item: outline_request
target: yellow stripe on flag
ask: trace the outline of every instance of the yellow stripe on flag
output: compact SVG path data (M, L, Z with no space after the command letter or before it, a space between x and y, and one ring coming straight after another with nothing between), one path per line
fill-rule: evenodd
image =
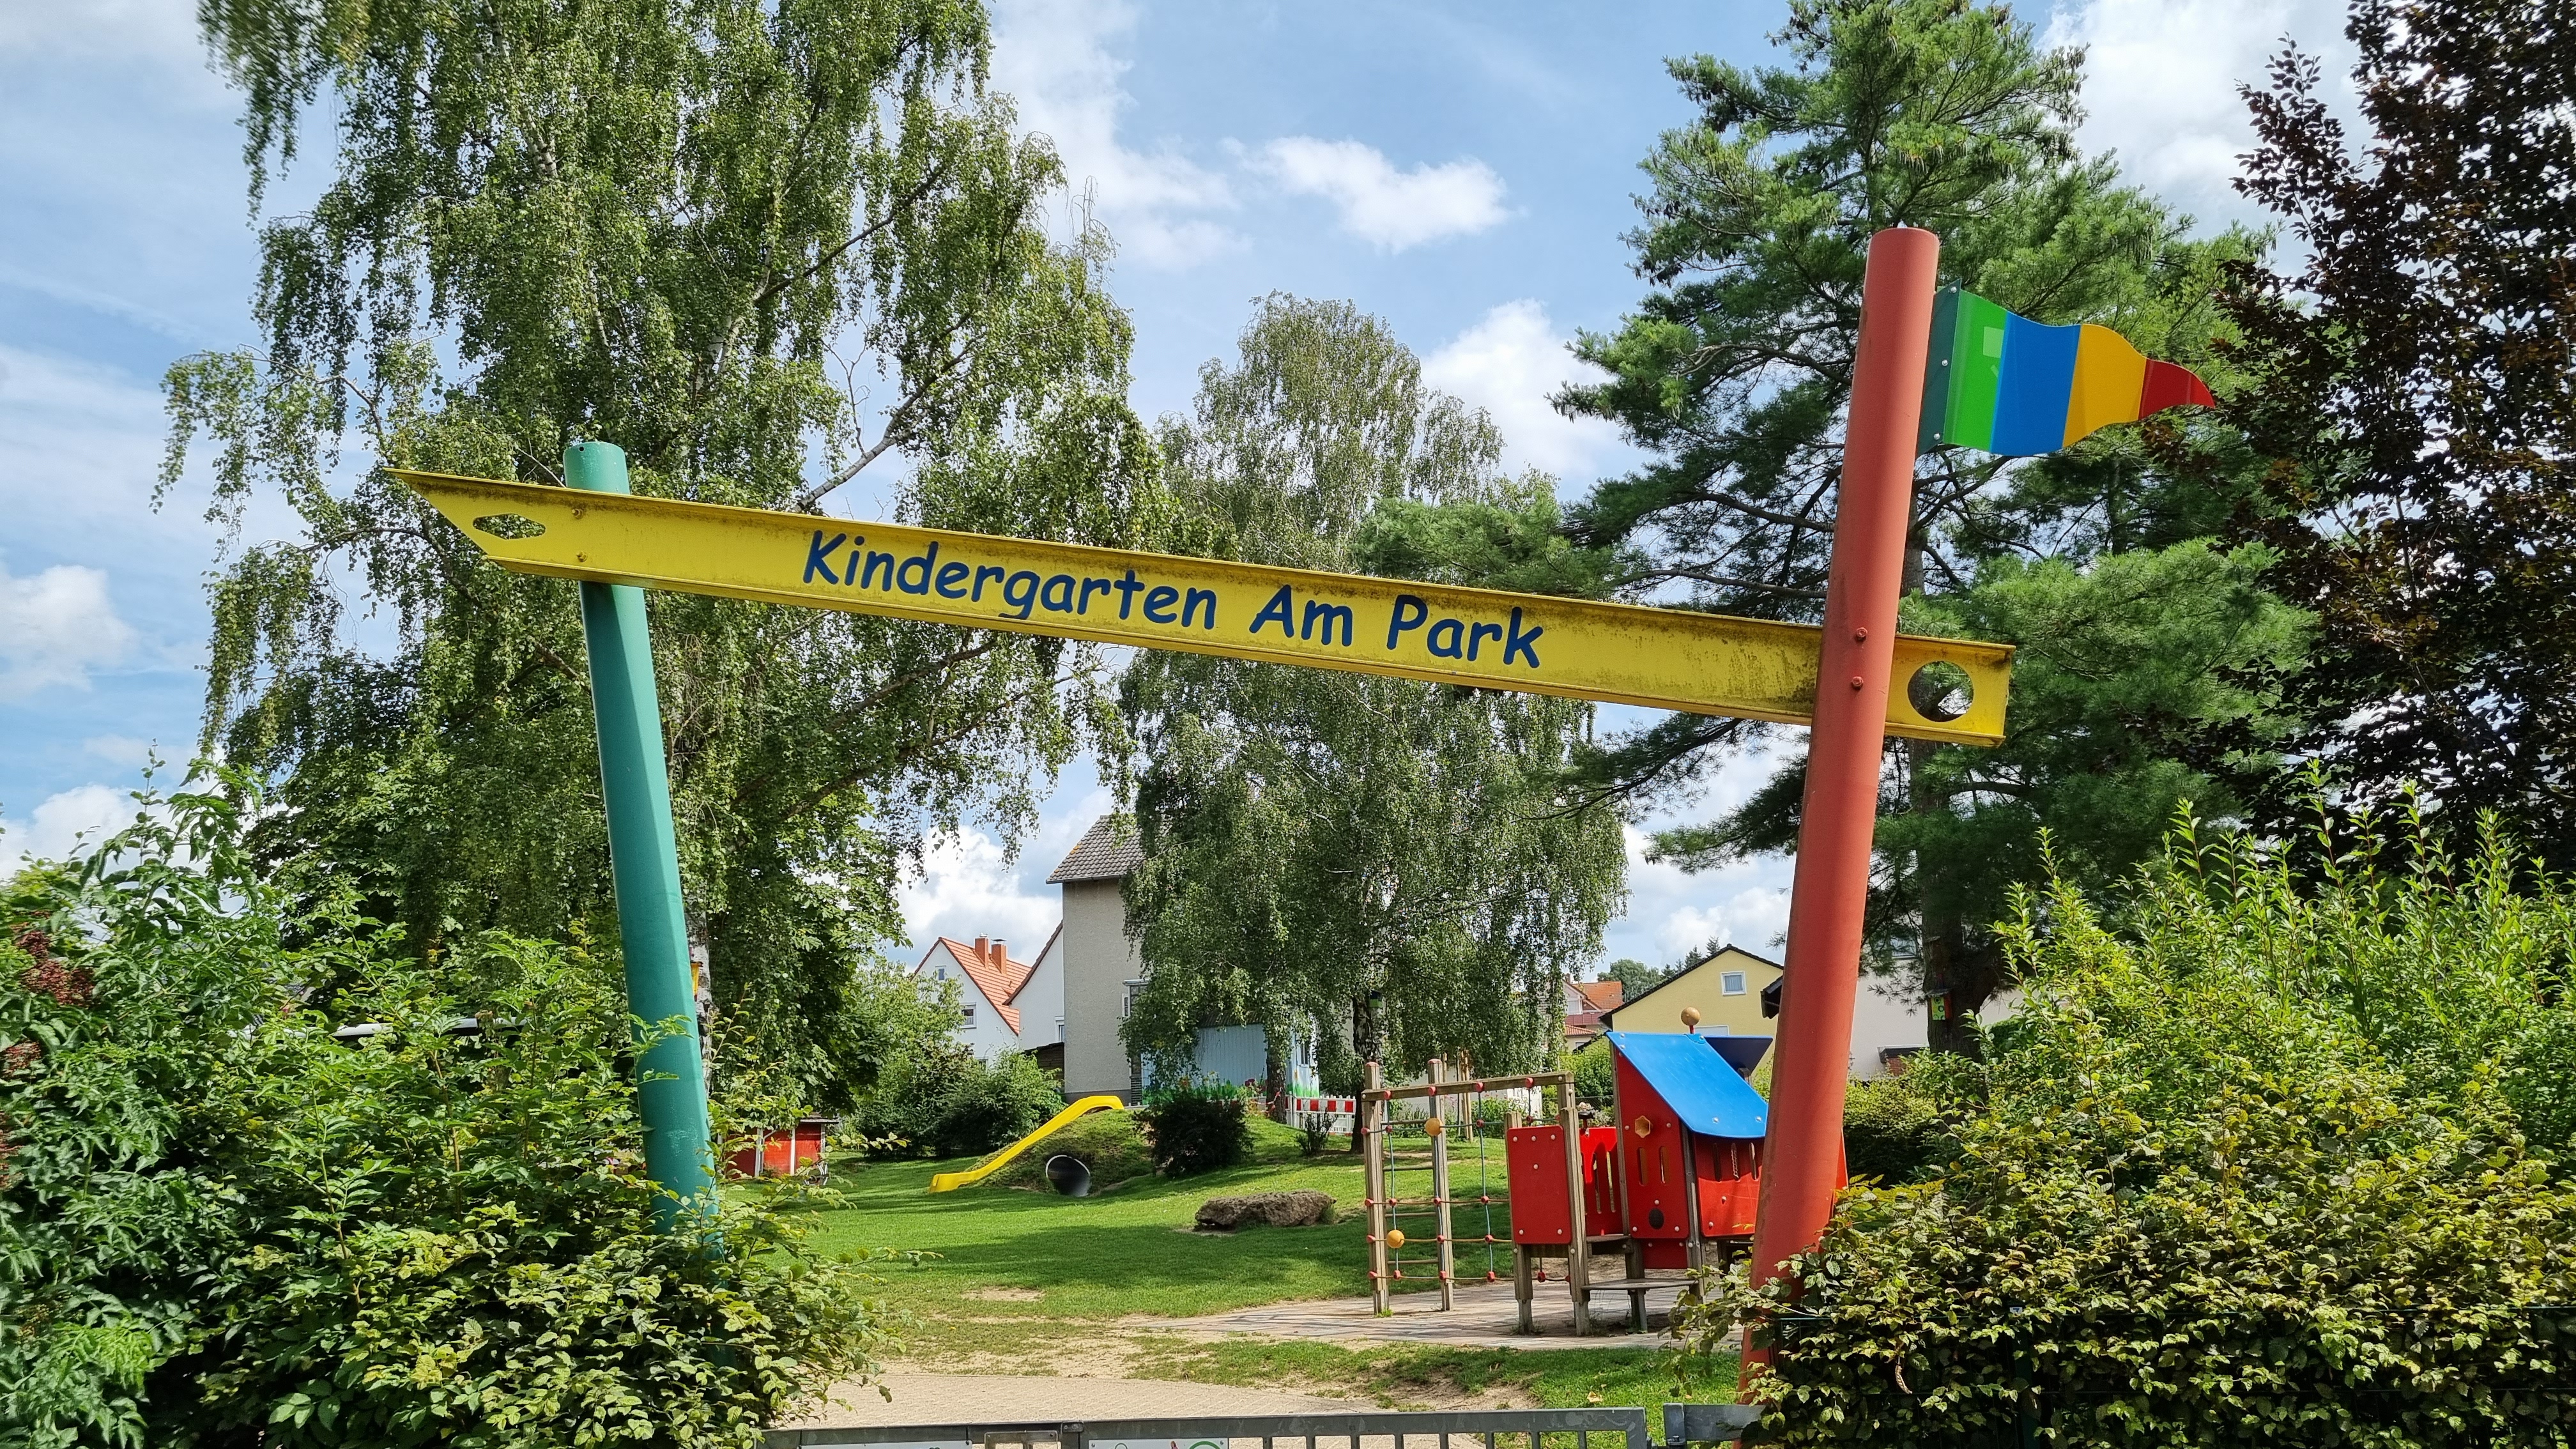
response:
M2062 444L2067 447L2101 427L2138 420L2148 359L2119 334L2096 324L2082 325Z

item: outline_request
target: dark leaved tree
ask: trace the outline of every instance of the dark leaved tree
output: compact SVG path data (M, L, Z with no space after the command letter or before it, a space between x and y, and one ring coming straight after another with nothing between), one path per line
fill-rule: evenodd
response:
M2383 796L2414 780L2448 813L2494 809L2555 865L2576 856L2576 534L2576 354L2576 17L2563 5L2494 0L2357 0L2346 31L2360 52L2353 74L2369 136L2356 144L2325 104L2316 58L2292 49L2276 60L2268 89L2249 89L2259 141L2239 188L2282 217L2308 259L2294 275L2243 268L2229 299L2251 380L2231 410L2268 458L2265 518L2250 530L2283 552L2280 586L2319 615L2322 662L2303 684L2315 727L2304 742L2364 796Z

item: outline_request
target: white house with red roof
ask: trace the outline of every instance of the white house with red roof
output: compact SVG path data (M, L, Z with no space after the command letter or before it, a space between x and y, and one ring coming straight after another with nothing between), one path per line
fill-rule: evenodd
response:
M972 943L943 936L933 942L913 971L916 977L930 982L957 981L963 1018L955 1034L987 1062L1010 1052L1034 1052L1041 1064L1061 1069L1064 1037L1063 934L1061 925L1031 961L1015 960L1006 941L978 936Z

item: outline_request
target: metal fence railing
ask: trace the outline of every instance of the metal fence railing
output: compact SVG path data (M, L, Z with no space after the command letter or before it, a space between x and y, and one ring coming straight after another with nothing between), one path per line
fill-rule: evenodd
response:
M768 1449L1078 1449L1219 1449L1254 1442L1269 1449L1460 1449L1453 1440L1488 1449L1612 1449L1605 1436L1617 1436L1617 1449L1651 1449L1646 1408L1601 1406L1572 1409L1319 1413L1261 1416L1195 1416L1183 1418L780 1429L767 1432ZM1668 1404L1663 1411L1666 1444L1736 1439L1757 1411L1736 1406Z

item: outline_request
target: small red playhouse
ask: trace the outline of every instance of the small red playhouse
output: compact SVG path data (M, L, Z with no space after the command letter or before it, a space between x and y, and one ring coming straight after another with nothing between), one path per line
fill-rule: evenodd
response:
M1615 1060L1616 1084L1609 1124L1585 1126L1570 1160L1561 1125L1519 1126L1507 1134L1517 1292L1522 1327L1529 1330L1538 1260L1566 1258L1566 1279L1580 1309L1595 1288L1617 1288L1630 1294L1632 1325L1643 1330L1649 1271L1679 1271L1726 1260L1750 1241L1758 1210L1760 1165L1769 1109L1747 1078L1770 1046L1771 1038L1615 1032L1604 1037ZM1617 1283L1592 1283L1588 1262L1571 1255L1578 1230L1592 1253L1621 1252L1626 1272ZM1581 1212L1575 1212L1569 1161L1579 1162Z

